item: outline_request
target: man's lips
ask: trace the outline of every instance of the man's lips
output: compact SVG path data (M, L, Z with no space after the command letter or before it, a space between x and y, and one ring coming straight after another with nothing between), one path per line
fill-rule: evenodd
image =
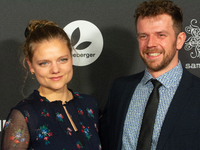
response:
M62 77L63 76L59 76L57 77L51 77L50 79L54 81L59 81Z
M162 53L156 53L150 52L152 53L147 53L148 57L149 56L155 57L160 55Z

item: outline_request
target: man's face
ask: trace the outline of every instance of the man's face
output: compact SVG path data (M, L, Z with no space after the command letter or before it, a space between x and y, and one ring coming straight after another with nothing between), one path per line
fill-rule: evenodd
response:
M147 66L148 69L152 76L157 77L162 74L170 70L178 64L178 49L180 49L177 45L177 40L173 26L173 22L171 16L170 16L166 14L156 16L152 17L143 17L145 18L140 17L138 18L137 27L137 38L139 43L139 47L140 55L143 60Z

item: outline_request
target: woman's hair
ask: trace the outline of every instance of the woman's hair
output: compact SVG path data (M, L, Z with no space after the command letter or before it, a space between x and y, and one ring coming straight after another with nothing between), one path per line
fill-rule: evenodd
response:
M181 31L182 33L182 28L183 16L181 8L180 8L176 5L175 5L173 1L167 0L149 0L151 1L146 1L140 4L137 8L134 15L135 19L135 24L137 28L137 22L139 17L141 16L142 18L147 17L154 17L158 15L167 14L171 16L173 21L174 31L175 29L175 34L178 35Z
M24 64L25 62L26 57L30 62L32 62L32 58L35 50L35 44L39 44L45 41L48 41L52 39L58 39L63 40L66 44L70 51L70 53L72 52L72 48L70 40L66 33L62 28L58 27L58 25L51 21L43 20L37 21L39 20L30 20L25 31L25 35L26 39L23 44L22 47L24 56L23 60Z

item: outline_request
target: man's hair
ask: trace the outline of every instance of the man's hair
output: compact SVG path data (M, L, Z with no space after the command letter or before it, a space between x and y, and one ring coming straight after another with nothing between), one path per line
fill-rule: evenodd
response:
M146 1L140 4L137 8L134 15L135 19L135 25L137 29L137 22L139 17L143 17L141 18L148 17L154 17L158 15L167 14L171 16L173 21L173 25L176 36L181 32L182 32L182 28L183 16L181 8L174 4L175 3L169 0L149 0L151 1Z

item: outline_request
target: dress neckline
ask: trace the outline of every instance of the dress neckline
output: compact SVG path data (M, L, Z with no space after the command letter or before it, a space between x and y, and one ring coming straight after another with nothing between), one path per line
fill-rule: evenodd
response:
M63 103L62 101L58 99L59 100L50 101L45 97L40 95L39 91L35 89L33 93L35 94L33 95L36 95L38 99L42 102L46 101L44 102L55 103L61 103L63 106L62 102ZM71 89L67 89L72 93L73 98L69 101L67 102L66 100L65 102L64 106L65 105L72 102L76 97L79 97L79 93L75 92L74 93Z

